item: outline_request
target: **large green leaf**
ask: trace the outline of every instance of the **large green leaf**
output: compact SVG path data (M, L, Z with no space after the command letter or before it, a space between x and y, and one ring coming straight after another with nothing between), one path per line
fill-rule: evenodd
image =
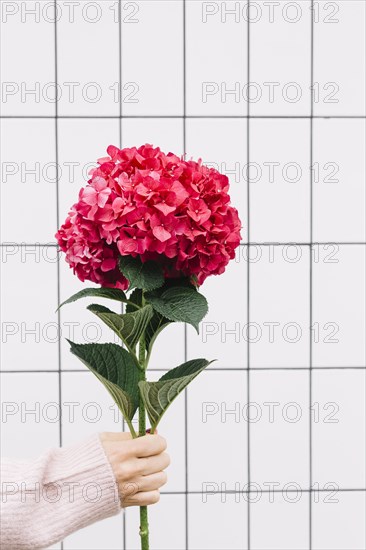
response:
M129 299L129 303L126 306L126 313L130 313L135 311L139 308L142 307L142 299L143 291L140 289L135 288L133 291L130 295Z
M194 288L189 286L173 286L168 288L146 293L145 298L153 307L157 312L172 321L179 321L189 323L198 331L199 323L208 312L208 305L205 297Z
M98 344L94 343L86 344L77 344L67 339L71 347L71 352L81 360L105 386L118 406L127 421L131 421L137 409L139 402L139 393L138 388L139 372L132 357L128 351L120 346L112 343Z
M82 298L89 297L95 297L106 298L115 300L126 303L127 302L127 298L125 294L122 290L113 288L101 287L99 288L85 288L73 295L62 303L61 303L57 309L68 303L70 303Z
M163 415L173 401L187 386L190 382L212 362L202 359L196 359L187 362L171 370L161 377L158 382L140 381L139 384L140 391L153 431L156 428Z
M124 314L118 314L99 304L91 304L86 308L96 315L119 336L130 350L134 350L134 349L139 341L154 313L151 305L147 305L133 312Z
M151 349L154 343L156 338L162 330L168 326L173 321L171 321L158 313L154 311L154 314L146 328L145 335L145 342L146 348L149 355L151 353Z
M160 265L153 261L148 261L143 263L139 257L134 258L131 256L120 256L118 265L121 272L129 280L129 289L136 288L146 290L152 290L161 287L164 283L164 278L162 269Z

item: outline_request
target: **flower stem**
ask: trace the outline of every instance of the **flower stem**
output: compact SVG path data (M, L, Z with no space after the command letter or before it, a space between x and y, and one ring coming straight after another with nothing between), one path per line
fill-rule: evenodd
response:
M148 514L147 506L140 506L140 528L141 550L149 550L149 537ZM144 403L140 395L139 406L139 437L146 435L146 415ZM141 380L146 380L145 359L145 340L143 335L140 340L139 347L139 361L141 366L143 366L143 369L141 373Z

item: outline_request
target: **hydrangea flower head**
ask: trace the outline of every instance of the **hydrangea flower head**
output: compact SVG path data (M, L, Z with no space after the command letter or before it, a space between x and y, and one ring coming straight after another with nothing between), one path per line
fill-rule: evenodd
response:
M89 280L102 286L126 289L129 283L118 268L118 256L139 256L142 261L154 260L163 267L165 278L186 276L200 286L208 276L223 273L227 264L235 255L235 249L239 245L241 224L236 210L230 203L228 178L213 168L203 165L201 161L186 160L172 153L165 154L157 147L146 144L138 147L120 149L112 145L107 148L108 156L98 159L98 166L92 169L86 186L80 190L77 203L72 206L65 222L55 235L60 248L66 255L66 260L81 281Z

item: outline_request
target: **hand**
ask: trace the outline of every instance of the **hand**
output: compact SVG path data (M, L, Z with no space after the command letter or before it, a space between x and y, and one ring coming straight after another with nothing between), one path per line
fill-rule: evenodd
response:
M135 439L128 433L103 432L99 434L102 445L115 475L121 500L121 507L150 505L158 502L160 498L159 488L167 482L167 476L164 470L170 463L170 456L164 451L167 447L166 440L158 434L150 434Z

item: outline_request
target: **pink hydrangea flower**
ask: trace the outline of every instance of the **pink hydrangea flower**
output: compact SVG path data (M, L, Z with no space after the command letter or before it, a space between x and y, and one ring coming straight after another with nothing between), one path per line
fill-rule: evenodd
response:
M227 264L235 255L235 249L239 245L241 224L236 209L230 205L228 178L214 169L204 166L200 158L197 162L180 158L171 152L167 154L149 144L138 147L120 149L112 145L107 148L108 157L98 159L98 167L91 170L88 184L80 190L78 202L72 206L65 222L55 235L61 250L66 253L66 260L81 281L90 280L102 286L126 289L129 284L118 269L118 255L140 256L142 261L153 260L161 263L166 277L188 276L200 286L207 276L223 273Z

